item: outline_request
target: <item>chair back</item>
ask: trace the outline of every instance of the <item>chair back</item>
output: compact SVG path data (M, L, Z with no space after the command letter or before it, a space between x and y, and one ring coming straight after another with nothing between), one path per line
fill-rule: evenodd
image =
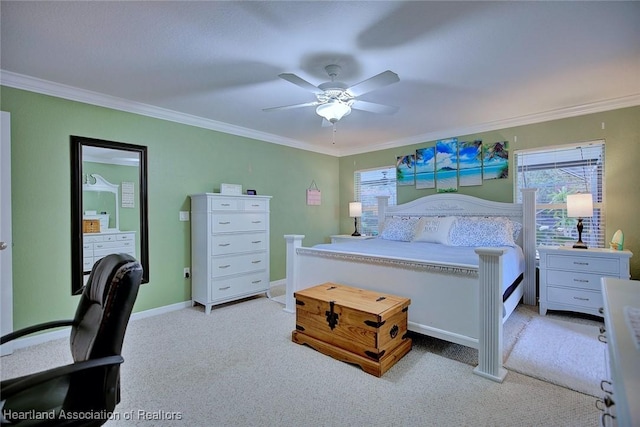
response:
M143 271L139 262L131 256L126 254L111 254L97 261L91 272L82 294L76 312L70 336L71 351L74 361L78 362L96 358L121 354L125 333L142 278Z

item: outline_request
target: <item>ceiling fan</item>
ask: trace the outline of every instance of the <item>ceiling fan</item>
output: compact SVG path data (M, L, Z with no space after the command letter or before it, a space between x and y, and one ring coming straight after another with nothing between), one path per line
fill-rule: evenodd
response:
M332 124L334 124L350 113L352 108L380 114L393 114L397 111L398 107L370 102L358 99L359 96L379 88L398 82L399 78L397 74L389 70L383 72L352 86L336 80L341 71L341 66L334 64L326 65L325 69L331 80L316 86L296 75L291 73L281 73L279 77L315 94L316 100L311 102L263 109L263 111L273 111L314 106L317 114Z

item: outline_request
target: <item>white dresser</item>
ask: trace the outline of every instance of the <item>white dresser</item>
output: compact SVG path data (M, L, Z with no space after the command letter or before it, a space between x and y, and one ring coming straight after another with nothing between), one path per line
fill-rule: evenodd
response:
M112 253L126 253L136 258L135 231L111 231L97 233L83 233L83 269L85 273L90 272L94 264L100 259Z
M206 314L210 313L212 306L269 291L270 280L269 257L269 205L271 196L224 195L215 193L191 194L191 248L192 302L204 305Z
M607 343L607 357L609 364L610 381L605 380L600 384L605 396L595 405L602 411L601 418L601 426L640 426L640 358L640 319L638 315L640 308L640 281L605 278L601 281L604 303L604 319L605 327L603 332Z
M601 277L609 277L625 279L630 279L629 263L632 253L626 250L622 251L598 248L590 249L574 249L570 247L547 247L543 246L538 248L539 259L539 313L544 316L548 310L562 310L578 312L600 316L599 309L604 305L601 290Z

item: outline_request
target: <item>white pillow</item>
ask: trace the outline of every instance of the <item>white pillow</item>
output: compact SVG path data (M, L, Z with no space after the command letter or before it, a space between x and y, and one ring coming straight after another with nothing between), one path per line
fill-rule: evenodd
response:
M451 228L457 217L449 216L444 217L422 217L418 223L416 234L414 241L428 242L449 245L450 241L449 236Z
M391 217L384 220L384 226L380 238L388 240L403 241L410 241L414 238L416 231L416 226L419 220L417 217Z
M470 246L474 247L485 246L516 246L513 236L513 222L505 218L464 217L457 217L450 231L450 244L453 246Z

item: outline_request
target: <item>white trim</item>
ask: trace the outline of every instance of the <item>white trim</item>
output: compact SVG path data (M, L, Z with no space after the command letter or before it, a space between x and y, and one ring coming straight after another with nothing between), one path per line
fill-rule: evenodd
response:
M342 150L320 147L304 142L229 124L182 113L128 100L81 89L0 69L0 84L5 86L62 98L160 119L263 141L333 156L340 157L428 142L451 137L451 135L461 136L519 126L595 113L640 105L640 93L592 103L500 120L424 134L376 145Z

